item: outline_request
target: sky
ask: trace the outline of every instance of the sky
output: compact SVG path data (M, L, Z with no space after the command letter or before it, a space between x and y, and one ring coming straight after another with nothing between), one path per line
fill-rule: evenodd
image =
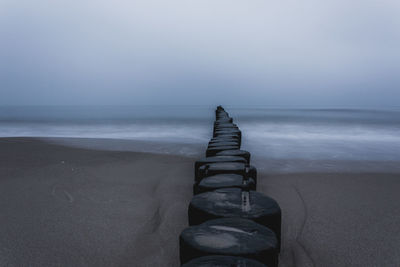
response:
M400 88L400 0L285 0L281 1L193 0L112 0L0 0L0 105L211 105L215 104L238 105L348 107L357 106L380 107L399 106Z

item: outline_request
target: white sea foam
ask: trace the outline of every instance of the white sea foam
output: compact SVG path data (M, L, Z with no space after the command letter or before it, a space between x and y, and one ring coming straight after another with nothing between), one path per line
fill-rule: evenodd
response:
M309 170L322 170L328 168L336 168L332 161L369 161L394 162L394 167L400 160L400 112L343 110L275 110L235 109L228 109L242 131L243 135L242 149L252 152L252 164L257 163L259 170L266 166L265 162L292 160L320 161L322 164L281 165L268 165L269 170L297 171L299 167ZM35 137L58 137L103 138L156 142L153 146L142 147L139 151L173 154L192 155L204 153L205 147L212 134L213 112L207 108L197 109L183 108L171 111L167 108L146 108L136 109L114 108L94 108L50 110L45 108L23 110L2 108L0 116L0 137L30 136ZM63 144L80 145L87 147L94 146L93 142L89 145L71 140ZM120 146L113 143L114 149L127 150L128 145ZM140 147L136 144L132 149ZM383 168L393 168L387 165Z
M123 125L119 124L85 124L63 123L40 123L18 122L14 123L6 122L0 122L0 137L19 137L23 136L36 137L65 137L88 138L107 138L120 139L143 140L154 140L168 142L191 143L189 142L200 143L206 143L209 136L209 130L200 125L172 125L167 123L163 124L159 123L155 124L144 124L138 123L132 124L128 123Z

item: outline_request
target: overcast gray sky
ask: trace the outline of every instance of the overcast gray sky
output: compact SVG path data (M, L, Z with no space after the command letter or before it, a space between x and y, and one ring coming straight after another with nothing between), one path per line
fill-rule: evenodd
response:
M216 104L296 106L399 106L400 91L400 0L285 0L281 1L191 0L108 0L0 0L0 104L185 104Z

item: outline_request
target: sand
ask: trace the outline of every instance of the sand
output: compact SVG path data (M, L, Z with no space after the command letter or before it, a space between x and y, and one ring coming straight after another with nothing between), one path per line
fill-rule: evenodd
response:
M0 266L179 266L178 235L187 225L187 207L192 196L193 166L195 158L124 151L96 150L66 146L31 138L0 138ZM280 266L400 266L400 196L400 186L399 175L392 173L307 173L273 174L265 172L259 174L258 191L266 193L278 201L283 211L283 245Z
M304 173L302 174L286 174L260 175L258 191L263 192L276 199L281 206L283 214L283 225L282 229L283 249L281 257L281 266L400 266L400 227L400 175L379 173Z
M46 143L37 139L0 139L0 266L179 266L178 236L187 224L187 206L192 194L193 170L193 159L175 156L168 156L142 153L101 151L72 148Z

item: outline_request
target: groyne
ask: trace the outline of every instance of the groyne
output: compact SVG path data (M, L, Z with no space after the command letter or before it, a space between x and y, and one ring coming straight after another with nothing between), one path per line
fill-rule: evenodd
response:
M194 195L188 207L188 217L189 227L183 230L179 237L180 249L180 259L182 266L267 266L274 267L278 266L281 238L281 209L275 200L257 191L257 170L255 166L250 165L251 153L241 149L242 132L222 106L218 106L215 112L215 119L213 127L213 135L209 142L204 158L197 160L194 165L194 180L193 191Z

